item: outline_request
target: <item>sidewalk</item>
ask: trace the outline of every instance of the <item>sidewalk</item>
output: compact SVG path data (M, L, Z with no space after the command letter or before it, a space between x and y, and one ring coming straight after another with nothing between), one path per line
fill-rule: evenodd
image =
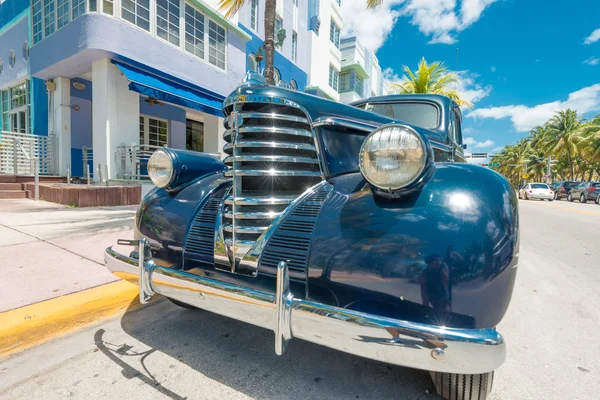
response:
M0 201L0 284L0 313L101 285L118 280L104 268L103 251L106 247L115 244L118 238L131 238L136 206L85 208L69 208L62 205L41 201L34 201L26 199Z

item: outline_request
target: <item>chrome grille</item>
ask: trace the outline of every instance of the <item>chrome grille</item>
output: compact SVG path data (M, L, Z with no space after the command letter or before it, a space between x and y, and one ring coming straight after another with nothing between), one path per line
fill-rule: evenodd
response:
M300 195L323 179L315 142L309 119L300 109L289 105L264 103L236 103L225 112L230 114L226 121L224 138L227 143L223 151L229 155L223 161L231 169L225 172L225 176L233 179L232 191L226 196L221 214L222 234L225 249L232 248L238 258L242 259L247 251L254 245L259 237L267 231L275 219ZM252 265L236 264L229 254L228 259L221 256L221 267L237 272L255 274L257 266L254 259ZM232 265L222 265L225 260ZM215 257L218 264L220 257Z

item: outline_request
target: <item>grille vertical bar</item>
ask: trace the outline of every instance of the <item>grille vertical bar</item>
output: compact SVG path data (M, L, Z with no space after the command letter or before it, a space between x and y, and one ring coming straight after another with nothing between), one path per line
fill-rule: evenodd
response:
M304 113L301 109L288 105L265 103L235 103L231 111L234 115L226 120L224 138L227 143L224 147L224 152L228 155L223 162L231 168L224 175L233 179L233 191L225 198L221 221L225 246L233 249L241 259L262 234L268 230L272 223L296 198L322 180L319 158L309 118ZM232 270L231 266L221 266L225 269ZM258 263L254 260L254 273Z

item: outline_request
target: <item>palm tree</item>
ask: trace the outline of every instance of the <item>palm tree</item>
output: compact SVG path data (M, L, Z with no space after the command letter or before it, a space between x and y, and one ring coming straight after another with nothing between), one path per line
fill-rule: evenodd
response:
M467 100L461 98L457 90L448 88L449 86L458 82L458 78L457 74L448 70L443 63L438 61L428 64L423 56L416 71L412 71L408 66L404 65L403 68L405 74L400 82L390 84L390 90L400 94L410 94L423 93L440 94L448 97L457 102L460 106L467 107L472 107L472 103Z
M574 158L580 155L580 149L583 143L582 130L582 119L575 110L568 109L556 112L555 114L546 125L546 137L543 141L542 148L545 154L559 157L563 155L567 156L570 172L570 179L574 180L575 170L574 168L575 162Z
M265 53L265 79L271 84L275 84L274 79L274 61L275 47L274 32L276 12L277 0L265 0L264 21L265 38L263 46ZM246 2L246 0L219 0L219 9L225 11L225 18L231 18L239 11ZM371 8L376 7L382 4L384 0L367 0L367 8Z

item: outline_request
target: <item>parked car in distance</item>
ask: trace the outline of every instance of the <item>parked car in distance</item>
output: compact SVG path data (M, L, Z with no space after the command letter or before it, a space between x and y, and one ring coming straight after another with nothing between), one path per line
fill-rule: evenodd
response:
M545 183L525 183L519 191L519 199L526 199L524 200L535 199L553 201L554 197L554 191Z
M554 183L550 185L551 188L554 192L554 199L559 200L564 197L567 197L571 190L575 187L580 184L580 182L570 181L560 181Z
M579 184L579 185L572 189L567 198L571 203L574 199L578 199L581 203L585 203L589 200L593 201L598 202L598 198L600 194L600 182L583 182Z

